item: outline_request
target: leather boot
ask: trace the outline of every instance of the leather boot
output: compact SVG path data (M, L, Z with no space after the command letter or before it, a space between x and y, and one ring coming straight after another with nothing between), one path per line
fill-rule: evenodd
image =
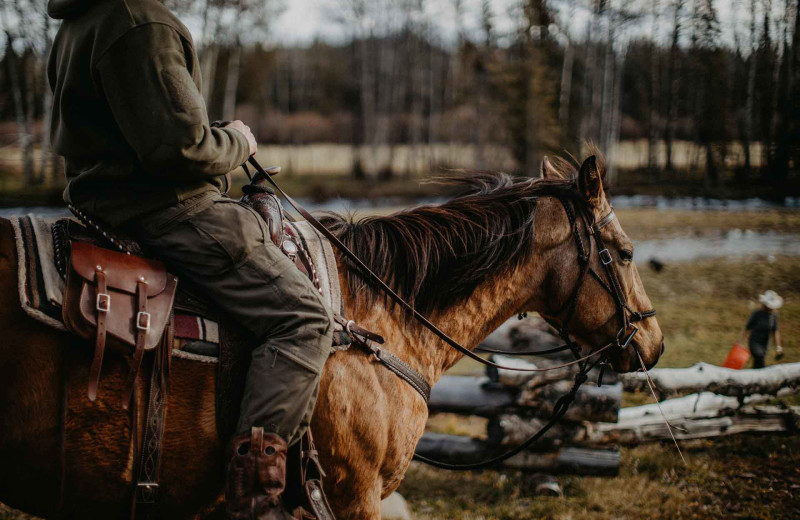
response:
M275 434L264 432L263 428L253 427L250 433L236 435L231 441L228 450L228 460L226 486L226 503L228 520L289 520L293 518L283 507L281 499L285 486L286 460L287 446L285 441Z

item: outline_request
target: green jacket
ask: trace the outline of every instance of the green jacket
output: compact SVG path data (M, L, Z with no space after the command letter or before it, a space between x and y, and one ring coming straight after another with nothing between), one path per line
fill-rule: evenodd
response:
M173 207L186 211L186 206L202 206L228 187L227 174L245 161L249 153L248 143L241 133L231 129L211 128L200 89L200 71L190 32L159 0L50 0L48 11L51 17L63 20L49 58L48 75L54 95L51 132L54 150L65 158L68 185L64 195L65 201L112 225L116 226L158 210Z

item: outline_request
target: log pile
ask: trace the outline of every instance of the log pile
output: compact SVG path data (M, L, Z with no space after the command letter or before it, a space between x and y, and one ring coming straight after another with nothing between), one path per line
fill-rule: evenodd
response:
M457 463L466 463L485 460L522 442L547 422L556 401L570 390L577 366L546 372L522 374L514 371L488 369L485 376L444 376L433 388L429 405L430 413L451 413L489 418L484 438L426 433L417 447L418 452L431 458ZM622 386L616 382L616 375L607 373L604 379L607 385L598 387L596 383L597 373L580 389L573 404L562 421L553 428L528 452L519 454L505 463L505 467L555 474L566 473L585 475L614 475L618 471L619 453L616 448L581 447L575 442L584 436L581 425L585 423L616 422L620 407ZM561 343L541 320L529 319L524 321L510 320L485 341L484 345L509 352L550 348ZM570 359L571 353L537 358L533 361L502 355L491 355L496 362L513 366L544 367L562 363Z
M683 369L654 369L649 372L661 403L620 409L622 391L649 391L644 373L621 374L606 373L603 386L597 386L597 372L582 386L565 418L548 432L535 446L505 462L504 467L540 472L588 475L615 475L619 465L618 446L670 439L662 412L674 427L673 432L677 440L715 437L747 432L797 432L800 424L800 407L763 406L764 401L800 391L800 363L777 365L757 370L733 370L702 363ZM431 458L456 463L467 463L485 460L525 441L546 423L558 398L569 391L577 367L567 367L547 372L523 373L514 371L488 369L483 377L444 376L433 389L429 406L430 412L480 416L488 419L487 431L479 438L426 432L418 446L418 452ZM508 352L550 348L560 343L540 320L510 321L486 340L485 345ZM550 357L521 358L495 354L491 358L502 365L540 369L562 363L570 357Z

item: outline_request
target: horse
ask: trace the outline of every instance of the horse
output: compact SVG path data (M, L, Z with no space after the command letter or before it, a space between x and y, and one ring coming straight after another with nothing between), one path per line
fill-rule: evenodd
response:
M323 223L404 298L470 350L507 319L523 311L535 311L556 327L565 324L564 302L576 301L568 332L589 352L595 352L618 335L618 307L603 285L587 277L583 282L567 205L601 220L612 212L603 183L606 168L592 156L576 169L564 160L544 161L541 179L516 179L504 174L475 173L463 176L463 194L439 205L421 206L391 215L352 220L330 214ZM0 352L0 501L37 516L68 518L129 518L137 436L130 417L118 404L129 363L124 357L109 355L103 372L103 392L93 404L85 396L91 352L71 336L33 321L21 310L16 288L16 258L11 223L0 219L0 327L4 338ZM424 397L361 349L334 352L324 369L312 425L325 476L324 484L333 510L339 519L372 520L380 518L381 501L399 486L425 428L428 411ZM160 486L161 508L165 519L222 518L223 456L215 425L215 365L173 357L163 447ZM346 259L338 258L346 316L385 337L385 346L433 384L462 357L369 286ZM602 240L628 306L634 310L651 307L632 258L633 245L616 219L601 228ZM608 350L612 367L621 372L654 366L664 349L663 335L654 316L637 323L639 330L628 348ZM602 273L604 259L593 253L588 266ZM593 240L583 226L583 240Z

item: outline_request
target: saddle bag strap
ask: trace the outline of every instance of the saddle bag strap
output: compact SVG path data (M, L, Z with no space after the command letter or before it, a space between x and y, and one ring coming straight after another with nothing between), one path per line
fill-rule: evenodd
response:
M159 500L159 478L165 420L166 399L168 388L168 376L171 350L173 342L174 326L173 318L171 316L161 340L152 357L151 371L149 383L142 443L137 447L140 451L136 481L136 486L134 490L132 518L138 520L153 520L160 517Z
M130 404L132 396L136 388L137 378L142 362L147 333L150 329L151 316L147 308L147 283L141 279L137 283L137 314L135 319L136 329L136 341L130 371L126 382L124 388L122 404L123 408L127 410Z
M111 298L107 291L107 283L106 276L100 265L96 270L96 281L97 285L96 298L97 324L95 347L94 356L90 370L89 384L88 389L88 397L90 401L95 401L97 396L106 341L106 319L111 307Z

